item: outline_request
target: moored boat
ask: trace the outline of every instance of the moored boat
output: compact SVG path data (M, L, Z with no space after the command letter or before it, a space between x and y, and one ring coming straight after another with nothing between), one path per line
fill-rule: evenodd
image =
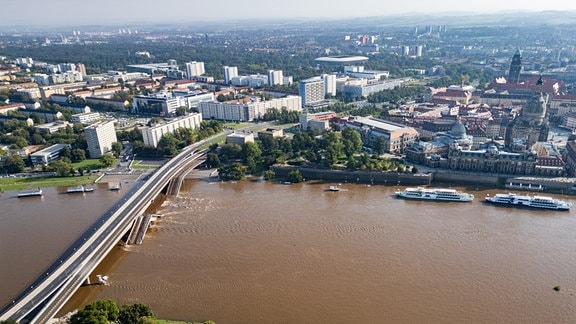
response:
M80 186L68 188L67 191L67 193L79 193L92 192L95 190L91 187L87 187L83 185L80 185Z
M85 189L83 185L79 186L70 188L67 189L67 193L82 193L86 190Z
M531 208L542 209L557 210L568 211L573 205L573 203L547 196L541 196L519 195L512 193L500 193L493 196L487 196L484 200L488 203L505 206Z
M328 190L331 191L340 191L340 187L335 185L331 185Z
M398 191L395 193L397 197L408 199L424 200L445 201L468 202L472 201L474 199L474 195L467 193L462 192L454 189L438 188L430 188L417 187L413 188L406 188L402 191Z
M43 192L41 188L36 188L38 189L22 191L17 194L17 197L21 198L25 197L42 196Z

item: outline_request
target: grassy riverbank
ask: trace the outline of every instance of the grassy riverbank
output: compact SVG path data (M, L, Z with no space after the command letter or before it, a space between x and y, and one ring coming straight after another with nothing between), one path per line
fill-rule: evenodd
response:
M96 180L97 176L93 175L87 176L58 177L27 177L5 178L0 179L0 192L21 190L29 188L46 187L69 187L92 183Z

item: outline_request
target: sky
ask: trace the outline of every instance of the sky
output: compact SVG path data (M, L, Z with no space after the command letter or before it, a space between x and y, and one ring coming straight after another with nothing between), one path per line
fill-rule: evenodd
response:
M0 25L67 25L114 24L151 22L214 21L238 19L242 20L266 18L343 18L385 16L414 13L418 14L459 12L490 13L505 11L536 11L549 10L576 11L576 0L549 0L545 1L523 0L489 0L473 1L451 0L170 0L166 1L156 0L97 0L93 1L75 0L1 0Z

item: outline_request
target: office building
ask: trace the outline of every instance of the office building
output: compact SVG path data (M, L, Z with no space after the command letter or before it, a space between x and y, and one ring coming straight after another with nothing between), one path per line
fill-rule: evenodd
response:
M52 161L59 159L63 151L67 147L71 146L68 144L55 144L51 146L30 154L30 159L33 165L36 166L48 165Z
M132 105L133 105L133 113L165 117L170 117L174 115L179 107L185 107L189 109L196 108L200 102L209 102L214 100L214 96L212 92L207 93L199 91L175 91L171 92L165 91L161 91L161 92L148 95L149 96L134 96Z
M99 158L100 156L109 152L112 150L112 143L117 142L116 132L113 121L105 121L107 122L102 122L91 125L84 129L87 143L88 147L88 151L90 158Z

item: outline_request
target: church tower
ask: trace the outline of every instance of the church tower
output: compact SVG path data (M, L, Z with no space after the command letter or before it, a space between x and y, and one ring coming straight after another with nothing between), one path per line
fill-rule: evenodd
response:
M510 65L508 77L508 83L519 83L520 77L520 73L522 69L521 51L518 48L512 59L512 61Z

